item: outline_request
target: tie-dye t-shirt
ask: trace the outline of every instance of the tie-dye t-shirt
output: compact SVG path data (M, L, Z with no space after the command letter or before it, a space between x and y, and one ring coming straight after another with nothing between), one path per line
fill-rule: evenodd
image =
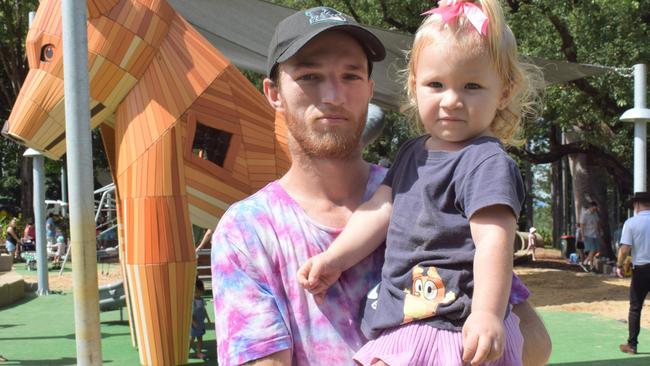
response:
M378 282L383 258L383 246L370 256L344 273L336 284L329 289L324 304L317 305L312 296L299 286L296 279L297 270L308 258L324 251L342 230L321 225L313 221L276 181L271 183L250 197L231 206L221 219L212 238L212 283L214 298L218 361L221 366L236 365L258 359L286 349L291 350L293 365L353 365L352 356L366 341L359 328L361 302L371 287ZM364 199L368 201L383 179L385 169L372 165Z

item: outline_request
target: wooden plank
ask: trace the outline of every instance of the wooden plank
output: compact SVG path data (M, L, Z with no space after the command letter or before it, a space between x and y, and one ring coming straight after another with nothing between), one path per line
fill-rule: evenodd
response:
M138 308L139 312L133 315L140 321L135 323L140 325L140 329L136 328L136 334L138 338L138 344L140 351L140 358L145 360L144 364L152 364L152 354L149 345L149 340L148 335L150 332L151 325L147 315L147 311L149 302L146 293L147 284L145 275L143 276L142 266L138 265L133 265L132 268L136 281L136 285L134 291L134 297L139 304Z
M211 215L216 216L220 216L218 215L225 210L217 206L215 206L211 203L204 200L200 197L196 196L192 194L188 194L188 204L192 205L199 208L204 211Z
M190 179L196 182L210 182L210 185L214 187L214 189L219 191L223 194L227 196L232 197L236 200L240 200L246 197L247 193L241 190L242 187L233 186L226 183L215 178L210 176L208 172L204 171L200 171L196 169L188 169L185 171L189 181Z

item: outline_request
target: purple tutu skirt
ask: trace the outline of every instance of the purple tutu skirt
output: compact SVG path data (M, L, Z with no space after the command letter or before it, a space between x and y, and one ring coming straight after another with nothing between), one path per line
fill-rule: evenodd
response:
M462 341L462 333L458 331L443 330L432 327L421 322L413 322L402 326L386 330L376 339L368 342L355 354L354 359L357 364L367 366L372 365L379 360L391 366L463 366L462 355L463 350ZM511 310L504 323L506 337L504 351L500 359L482 364L489 366L522 366L523 339L519 326L519 319Z

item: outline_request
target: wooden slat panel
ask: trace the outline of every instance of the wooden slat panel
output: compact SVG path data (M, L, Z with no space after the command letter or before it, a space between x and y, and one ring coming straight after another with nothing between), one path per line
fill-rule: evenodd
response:
M204 211L201 210L195 206L190 204L189 207L190 221L191 219L192 224L204 228L213 228L215 224L219 220L223 213L218 216L213 216Z

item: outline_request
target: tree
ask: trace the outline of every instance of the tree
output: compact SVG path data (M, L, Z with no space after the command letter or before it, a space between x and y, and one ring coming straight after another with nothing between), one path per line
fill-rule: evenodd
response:
M28 15L30 11L34 11L38 3L36 0L13 1L9 0L0 0L0 63L0 97L2 107L0 111L0 120L5 121L8 117L28 70L24 47L28 24ZM0 150L3 154L0 158L0 170L3 178L0 184L0 205L7 207L14 214L21 210L24 217L33 217L32 172L32 164L31 159L22 157L25 148L10 140L2 138L0 142Z

